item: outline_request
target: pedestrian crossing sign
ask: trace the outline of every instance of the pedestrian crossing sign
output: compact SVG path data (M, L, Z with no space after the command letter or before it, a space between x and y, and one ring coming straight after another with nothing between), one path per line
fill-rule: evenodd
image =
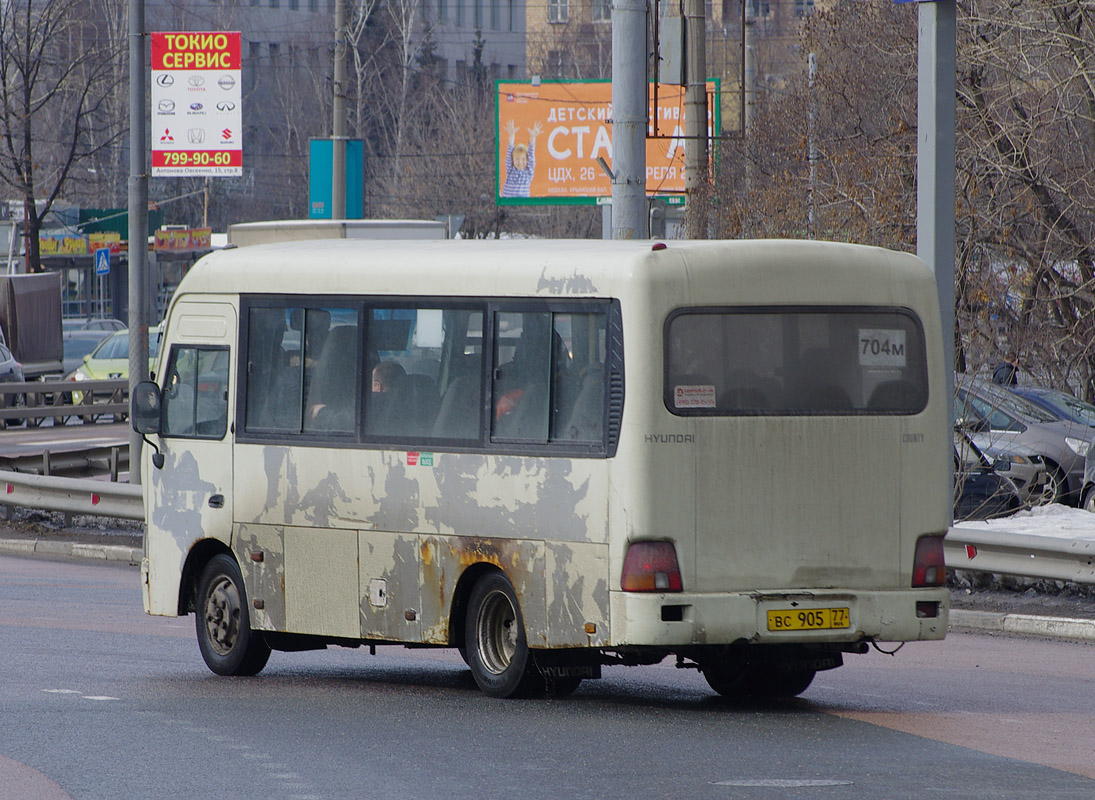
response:
M96 250L94 258L95 262L95 275L107 275L110 271L110 252L109 248L101 248Z

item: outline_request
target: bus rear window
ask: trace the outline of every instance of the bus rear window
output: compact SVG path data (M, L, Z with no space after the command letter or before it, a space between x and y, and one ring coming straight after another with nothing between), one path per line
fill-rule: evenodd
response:
M664 404L673 414L688 416L915 414L925 409L928 394L924 336L920 322L910 310L884 308L753 308L687 309L672 313L666 323Z

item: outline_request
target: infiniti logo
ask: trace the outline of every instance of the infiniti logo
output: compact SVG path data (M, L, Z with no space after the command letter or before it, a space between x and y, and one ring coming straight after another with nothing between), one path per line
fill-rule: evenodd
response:
M235 102L227 101L221 101L216 104L216 110L224 112L230 112L235 110L236 106Z

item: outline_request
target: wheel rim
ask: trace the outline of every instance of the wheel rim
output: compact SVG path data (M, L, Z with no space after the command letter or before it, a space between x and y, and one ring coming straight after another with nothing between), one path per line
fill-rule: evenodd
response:
M209 642L218 655L225 656L231 652L237 642L239 634L239 622L241 613L240 598L237 586L226 576L219 576L208 592L205 603L205 619Z
M518 628L514 606L505 593L497 590L490 593L481 604L477 620L477 641L480 660L485 669L496 675L503 673L510 666L517 648Z

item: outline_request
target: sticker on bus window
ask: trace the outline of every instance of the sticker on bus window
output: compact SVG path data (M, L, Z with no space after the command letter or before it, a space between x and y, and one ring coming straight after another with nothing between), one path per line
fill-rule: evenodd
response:
M684 408L714 408L716 404L716 395L714 385L677 385L674 390L674 407L679 409Z
M906 338L905 331L900 329L859 329L858 352L860 366L867 367L902 368L906 366Z

